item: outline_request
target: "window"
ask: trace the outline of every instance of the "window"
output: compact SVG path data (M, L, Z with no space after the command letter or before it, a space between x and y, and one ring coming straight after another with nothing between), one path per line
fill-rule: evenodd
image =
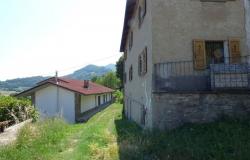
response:
M203 70L204 69L209 68L210 64L232 63L239 63L241 54L240 51L240 41L236 39L237 40L222 41L224 40L218 41L212 41L198 40L194 40L194 65L195 69L199 70Z
M133 66L131 65L129 69L129 81L132 81L133 79Z
M140 4L138 11L138 15L139 27L140 28L143 21L146 15L147 5L146 4L146 0L142 0L141 6Z
M139 54L138 61L138 72L139 76L142 76L146 74L147 72L147 48L146 46L140 55Z
M124 72L123 79L124 85L127 81L127 74L128 73Z
M124 52L124 60L127 60L127 49L125 49Z
M224 42L222 41L205 41L206 60L206 64L209 65L206 67L209 67L210 64L224 63Z
M138 73L140 77L142 75L143 67L142 68L143 61L142 54L139 54L138 59Z
M129 50L131 50L133 45L133 32L131 30L129 38Z

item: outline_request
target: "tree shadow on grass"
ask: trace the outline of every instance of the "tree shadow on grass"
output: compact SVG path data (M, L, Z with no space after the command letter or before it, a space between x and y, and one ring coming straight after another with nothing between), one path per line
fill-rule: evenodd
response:
M119 159L122 160L158 160L157 156L156 156L154 151L149 151L151 150L153 145L151 139L151 135L152 133L145 131L141 128L135 123L131 121L130 121L123 117L124 118L116 119L115 122L117 134L117 140L119 147Z
M223 121L206 124L188 124L182 127L169 131L162 132L162 131L149 132L145 131L133 122L130 121L124 118L120 118L115 120L117 135L117 140L119 147L119 156L120 160L192 160L223 159L227 160L244 159L249 159L250 139L250 121L224 120Z

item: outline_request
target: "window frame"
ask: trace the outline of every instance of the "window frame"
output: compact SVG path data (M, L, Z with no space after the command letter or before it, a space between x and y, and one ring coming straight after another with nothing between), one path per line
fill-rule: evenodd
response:
M131 50L133 46L133 31L131 31L129 35L129 49L131 52Z
M145 18L147 11L147 1L145 0L143 0L143 5L139 5L138 10L138 20L139 28L140 28Z
M138 60L138 74L139 76L143 76L146 75L148 66L147 67L148 63L147 60L148 62L147 54L148 50L147 52L147 48L146 46L140 54L139 53Z
M131 65L129 69L129 81L132 81L133 79L133 66Z

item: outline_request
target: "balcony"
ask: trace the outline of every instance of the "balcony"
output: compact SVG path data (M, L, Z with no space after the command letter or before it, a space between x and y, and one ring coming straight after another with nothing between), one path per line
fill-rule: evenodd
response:
M191 61L185 61L171 62L159 63L154 65L154 92L181 92L204 91L210 91L227 90L234 91L238 90L249 91L250 89L250 55L242 57L236 58L226 57L228 58L223 58L223 62L210 62L203 70L199 70L195 69L194 61L190 60Z

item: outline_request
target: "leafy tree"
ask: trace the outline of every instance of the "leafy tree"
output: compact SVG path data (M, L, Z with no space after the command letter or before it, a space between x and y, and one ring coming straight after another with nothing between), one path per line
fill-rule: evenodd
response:
M121 56L117 62L116 63L116 75L120 80L121 84L121 88L123 88L123 80L124 66L124 56Z
M110 88L115 89L119 88L121 83L120 82L120 81L116 76L115 72L110 72L106 74L101 77L98 77L96 76L91 79L91 81L105 86Z
M98 76L93 76L91 79L92 82L96 82L98 78Z

